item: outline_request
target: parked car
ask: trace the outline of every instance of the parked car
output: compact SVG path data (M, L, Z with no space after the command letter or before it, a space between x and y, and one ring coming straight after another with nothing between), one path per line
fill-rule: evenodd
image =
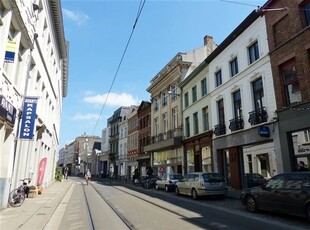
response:
M158 190L159 189L163 189L167 192L174 190L176 182L177 182L183 178L182 174L176 173L167 173L169 174L165 174L159 178L156 182L156 184L155 188Z
M252 187L259 186L263 185L266 181L266 180L261 174L257 173L246 173L245 176L247 183L247 184L249 188Z
M214 195L223 197L228 194L227 193L227 185L225 179L218 173L196 172L186 174L183 179L176 183L175 190L176 195L182 194L191 196L194 199L198 199L200 195L201 196Z
M293 215L305 217L310 221L310 172L293 172L291 173L284 173L276 175L266 182L260 187L247 188L242 191L241 196L241 202L246 208L250 212L254 212L258 210L265 210L288 214Z

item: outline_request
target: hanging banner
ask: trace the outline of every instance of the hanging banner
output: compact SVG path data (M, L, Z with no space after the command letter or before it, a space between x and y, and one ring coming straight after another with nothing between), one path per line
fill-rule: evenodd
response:
M16 109L11 103L7 101L3 95L0 95L0 116L10 123L11 126L14 126L16 113L17 110Z
M26 97L24 103L24 105L22 115L22 119L20 133L20 138L28 139L32 139L33 137L33 133L35 122L36 114L36 110L38 98L36 97Z
M46 156L45 158L41 159L40 163L39 164L38 173L37 180L37 184L36 184L37 186L42 184L43 182L45 172L47 160Z
M14 63L15 53L16 46L16 42L8 40L7 42L7 46L6 49L4 62L9 63Z

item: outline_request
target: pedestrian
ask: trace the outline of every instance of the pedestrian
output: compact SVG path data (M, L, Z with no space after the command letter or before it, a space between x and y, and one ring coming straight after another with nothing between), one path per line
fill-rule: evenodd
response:
M298 171L309 171L308 168L305 167L305 163L303 161L299 161L298 166L297 172Z
M86 183L88 186L88 183L91 178L91 174L89 169L87 169L87 171L85 175Z

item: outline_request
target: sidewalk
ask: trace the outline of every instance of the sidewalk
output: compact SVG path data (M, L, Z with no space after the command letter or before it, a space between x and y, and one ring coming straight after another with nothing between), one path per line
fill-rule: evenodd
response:
M61 182L54 182L47 188L43 190L42 194L37 196L33 198L26 198L22 206L18 207L9 207L5 209L0 211L0 229L6 230L21 229L27 230L29 229L36 230L43 229L47 225L49 221L56 209L62 201L74 181L70 180L64 180Z

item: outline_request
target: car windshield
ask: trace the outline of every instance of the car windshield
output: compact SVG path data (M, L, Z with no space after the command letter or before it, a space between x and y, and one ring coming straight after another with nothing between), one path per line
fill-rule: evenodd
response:
M209 182L223 182L224 180L224 179L220 174L214 173L209 173L207 174L203 174L202 176L204 180L204 181Z
M179 180L183 178L183 176L181 175L176 174L174 175L170 175L170 179L173 180Z

